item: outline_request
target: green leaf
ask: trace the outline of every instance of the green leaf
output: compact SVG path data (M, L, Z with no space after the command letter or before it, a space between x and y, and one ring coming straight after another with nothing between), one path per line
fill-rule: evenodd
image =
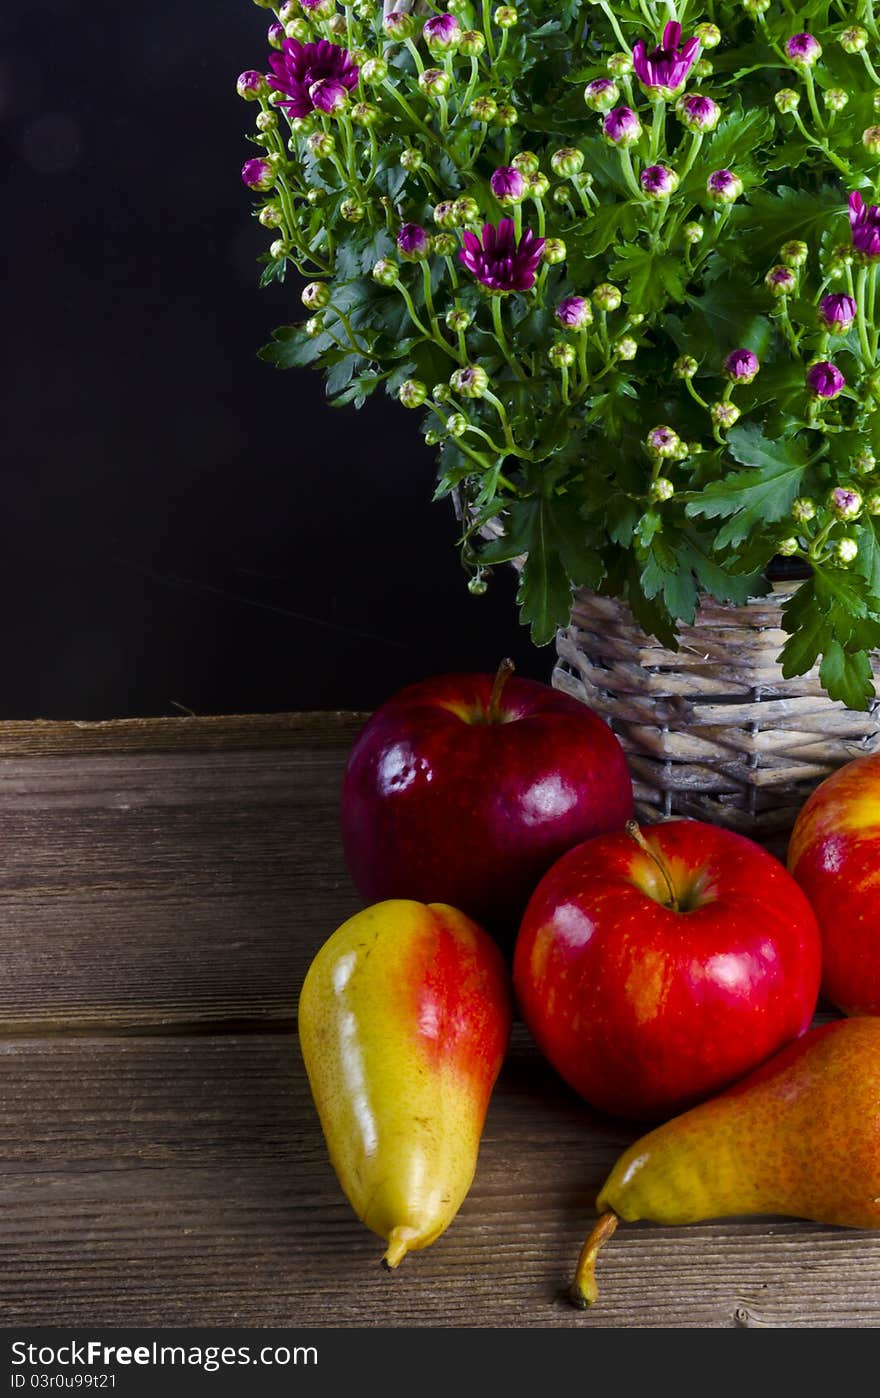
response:
M814 564L813 576L783 605L783 625L789 636L781 655L783 674L786 678L809 671L821 655L820 678L830 696L857 710L864 710L874 693L869 652L880 647L880 616L877 599L872 594L865 578L854 572Z
M626 283L626 299L631 313L650 314L660 310L670 302L679 303L685 299L685 286L680 259L669 254L633 246L618 245L614 250L616 258L609 270L612 280Z
M567 623L570 618L572 585L598 586L603 574L601 559L589 542L588 529L577 510L577 501L568 495L534 496L514 503L505 514L505 538L488 544L481 552L481 560L496 563L526 553L517 597L523 621L531 626L532 640L539 646L552 641L558 627Z
M793 439L777 442L767 440L758 424L733 428L728 435L729 449L736 459L749 465L748 469L736 471L706 486L686 507L688 517L702 516L712 518L731 516L729 522L721 528L716 539L716 549L741 543L754 528L778 521L787 514L798 492L806 466L805 449L801 442Z
M859 551L855 565L856 571L867 579L871 593L877 601L878 610L880 610L880 541L877 536L877 523L873 517L869 516L857 528L857 539Z
M692 531L685 531L681 556L693 570L703 588L719 601L728 601L742 606L750 597L764 595L770 589L761 570L753 572L735 573L729 572L712 557L710 543L707 538Z
M780 245L797 229L797 237L809 243L817 241L824 230L845 220L846 204L838 188L828 185L817 189L812 186L796 189L781 185L775 193L759 190L751 191L747 202L740 205L731 212L730 227L744 238L752 252L767 260L774 258Z
M865 651L847 653L837 640L831 640L826 648L820 668L820 680L832 698L842 701L850 709L867 710L869 700L874 696L874 690L870 658Z
M314 337L308 335L302 326L285 326L274 331L272 342L258 350L258 358L281 369L295 367L304 367L314 364L324 350L332 345L332 341L325 335Z
M750 348L760 356L765 354L771 338L771 326L767 317L768 299L766 291L756 287L741 272L734 272L719 258L712 256L707 265L707 285L701 297L687 297L691 310L684 322L683 329L691 347L689 351L699 357L710 356L718 359L732 347Z
M672 617L690 623L694 620L697 598L697 588L688 559L683 558L660 536L653 541L642 569L640 580L642 590L649 601L661 595L666 608Z

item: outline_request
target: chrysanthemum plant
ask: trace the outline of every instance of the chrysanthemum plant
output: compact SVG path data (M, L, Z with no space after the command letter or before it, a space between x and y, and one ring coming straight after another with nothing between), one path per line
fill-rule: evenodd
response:
M468 0L384 9L373 1L289 0L278 7L256 0L270 15L267 63L240 76L237 90L256 108L255 154L242 177L258 198L255 214L272 235L262 282L300 272L305 319L278 330L263 356L278 367L321 365L330 403L359 405L380 388L420 414L426 443L439 449L438 498L455 493L463 523L462 556L476 594L493 566L524 554L518 602L536 642L546 644L569 615L573 585L624 597L644 629L674 647L676 622L692 620L701 591L737 603L767 591L767 566L779 555L802 560L804 580L785 608L784 674L802 674L819 660L826 691L858 709L872 697L870 653L880 645L880 306L876 303L880 210L872 201L880 172L880 38L871 0L713 1L521 0L516 6ZM487 542L483 530L500 520L503 536Z

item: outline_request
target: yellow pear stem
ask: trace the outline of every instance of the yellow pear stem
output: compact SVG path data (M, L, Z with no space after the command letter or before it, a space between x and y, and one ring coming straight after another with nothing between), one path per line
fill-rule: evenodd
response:
M651 859L659 870L666 884L669 896L669 906L676 912L680 911L679 904L668 868L660 855L648 842L642 833L638 824L635 820L631 820L626 823L626 832Z
M411 1230L404 1228L394 1228L388 1239L388 1246L382 1261L384 1266L389 1269L395 1269L408 1253Z
M502 659L499 665L493 683L487 715L487 722L492 723L498 723L500 716L500 703L503 690L508 680L514 672L516 666L510 657Z
M595 1266L599 1251L615 1232L619 1219L614 1212L609 1211L601 1215L584 1244L580 1254L570 1294L573 1304L581 1308L587 1308L594 1304L598 1296L598 1290L595 1277Z

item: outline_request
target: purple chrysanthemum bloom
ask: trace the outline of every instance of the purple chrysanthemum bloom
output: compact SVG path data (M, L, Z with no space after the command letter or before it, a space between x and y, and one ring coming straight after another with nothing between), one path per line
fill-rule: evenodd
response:
M348 92L358 85L359 70L347 50L326 40L302 44L298 40L285 38L282 50L269 56L269 62L272 72L268 77L270 86L288 98L279 103L292 119L307 117L317 107L311 92L316 89L319 101L324 90L319 85L332 80Z
M616 146L630 146L639 140L642 130L641 122L635 111L628 107L624 106L613 109L605 117L603 123L603 133L606 140Z
M849 329L856 315L857 307L855 300L850 295L839 293L832 293L823 297L819 305L819 315L824 326L830 331L837 334L843 334Z
M322 79L312 84L309 89L309 96L315 109L330 115L335 115L341 112L347 104L348 96L346 87L339 79L330 77Z
M535 273L541 258L545 240L526 228L517 242L514 224L511 219L502 219L498 225L484 224L481 237L468 230L463 232L463 247L459 253L460 260L482 285L499 292L526 291L534 285Z
M519 169L513 166L502 166L495 170L490 179L490 186L495 197L502 203L517 203L522 201L527 191L528 185L526 179Z
M760 367L760 363L756 354L748 348L739 348L732 351L724 358L724 371L727 377L733 382L741 384L749 384L755 379Z
M828 361L820 361L810 366L806 375L806 386L814 396L825 399L835 398L845 386L844 376L834 364Z
M880 259L880 208L876 205L865 205L860 192L856 191L849 196L849 216L851 227L853 250L866 259L872 261Z
M423 26L422 33L429 49L438 52L447 52L456 48L460 42L461 32L458 20L453 14L446 13L429 18Z
M712 202L725 203L733 203L743 191L743 186L741 178L730 170L722 169L711 173L707 181L707 192Z
M261 157L257 157L247 160L242 167L241 176L244 183L250 188L264 192L273 186L275 177L271 166L268 161Z
M410 222L404 224L398 232L396 242L399 250L403 256L413 259L420 259L426 256L430 248L430 237L424 228L415 223Z
M815 64L822 53L821 43L811 34L804 32L792 36L786 41L785 52L791 63L798 67L811 67Z
M574 295L566 298L556 307L555 316L560 325L567 329L580 330L591 324L593 319L592 308L589 301L583 297Z
M676 110L683 125L689 130L701 133L713 132L720 118L720 108L714 100L701 94L690 94L680 98Z
M678 185L678 176L671 168L661 165L654 165L643 168L639 177L642 189L648 197L657 199L667 198L674 192Z
M647 54L643 40L637 41L633 48L632 57L634 71L645 92L652 97L662 97L670 101L681 92L700 49L700 40L695 37L688 40L680 51L681 25L671 20L665 27L661 44Z

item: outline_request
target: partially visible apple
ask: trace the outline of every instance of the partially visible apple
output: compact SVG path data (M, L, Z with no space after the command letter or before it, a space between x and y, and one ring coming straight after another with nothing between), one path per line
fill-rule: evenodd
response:
M378 709L357 739L347 764L341 798L341 825L346 860L359 894L369 903L395 898L452 904L497 934L513 936L524 906L540 877L562 853L594 834L622 827L633 811L632 783L623 751L608 726L583 703L535 681L511 677L512 664L504 661L496 677L479 674L444 675L407 686Z
M856 758L823 781L810 796L798 816L789 844L788 867L810 900L818 919L823 943L822 991L827 998L846 1013L880 1015L880 753Z
M566 854L543 878L527 907L515 949L514 982L523 1016L540 1049L563 1077L588 1103L610 1113L641 1120L671 1116L741 1077L808 1027L816 1004L820 975L820 939L816 920L804 895L779 861L745 837L698 821L676 821L641 829L632 821L625 831L595 838Z

